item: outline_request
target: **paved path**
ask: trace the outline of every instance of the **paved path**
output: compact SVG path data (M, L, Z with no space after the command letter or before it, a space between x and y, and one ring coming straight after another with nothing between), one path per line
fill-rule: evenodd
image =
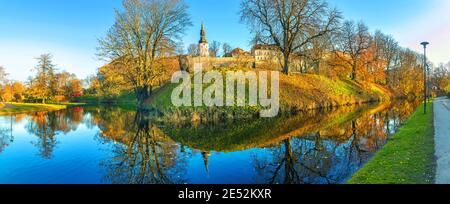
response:
M435 137L435 145L437 161L436 178L436 184L450 184L450 100L445 98L439 98L434 101L434 115Z
M0 109L12 108L16 107L10 104L4 104L4 106L0 107Z

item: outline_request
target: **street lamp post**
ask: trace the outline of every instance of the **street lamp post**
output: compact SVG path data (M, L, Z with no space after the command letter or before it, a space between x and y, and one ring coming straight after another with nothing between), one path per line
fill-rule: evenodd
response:
M430 101L432 97L431 81L431 69L429 64L427 64L427 81L428 79L427 86L428 93L427 97L428 96L427 100Z
M426 52L426 48L429 43L427 42L422 42L421 45L423 45L424 49L423 70L424 68L424 114L426 114L427 98L427 65Z

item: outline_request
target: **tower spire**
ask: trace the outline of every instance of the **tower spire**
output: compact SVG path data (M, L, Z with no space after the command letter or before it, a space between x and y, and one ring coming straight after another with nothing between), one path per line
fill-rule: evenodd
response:
M209 48L208 41L207 41L205 29L204 23L202 20L202 25L200 33L201 37L199 43L199 56L202 57L209 57Z
M204 28L204 23L202 20L202 25L200 34L201 36L199 43L208 43L207 41L205 27Z
M207 173L209 173L209 158L211 155L211 153L209 152L202 152L202 154L204 162L205 168Z

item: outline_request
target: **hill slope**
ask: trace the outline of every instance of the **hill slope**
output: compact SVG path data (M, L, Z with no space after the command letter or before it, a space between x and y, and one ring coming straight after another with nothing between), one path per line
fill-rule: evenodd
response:
M393 96L392 92L386 88L376 84L364 82L356 82L348 80L333 80L322 76L314 75L295 75L289 76L280 74L280 103L282 112L307 110L357 104L378 101L389 101ZM191 109L200 110L206 108L192 108L188 107L176 108L171 104L171 95L174 88L177 87L177 84L168 84L156 91L151 101L152 105L163 111L180 110L187 110ZM228 107L222 109L236 109L240 111L248 111L253 112L260 109L257 107Z

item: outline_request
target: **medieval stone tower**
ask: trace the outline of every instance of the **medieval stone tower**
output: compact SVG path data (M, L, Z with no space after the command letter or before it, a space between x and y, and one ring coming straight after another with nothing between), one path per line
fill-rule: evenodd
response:
M201 34L200 32L201 37L199 43L199 56L202 57L209 57L209 46L208 42L206 38L206 34L205 29L203 21L202 23Z

